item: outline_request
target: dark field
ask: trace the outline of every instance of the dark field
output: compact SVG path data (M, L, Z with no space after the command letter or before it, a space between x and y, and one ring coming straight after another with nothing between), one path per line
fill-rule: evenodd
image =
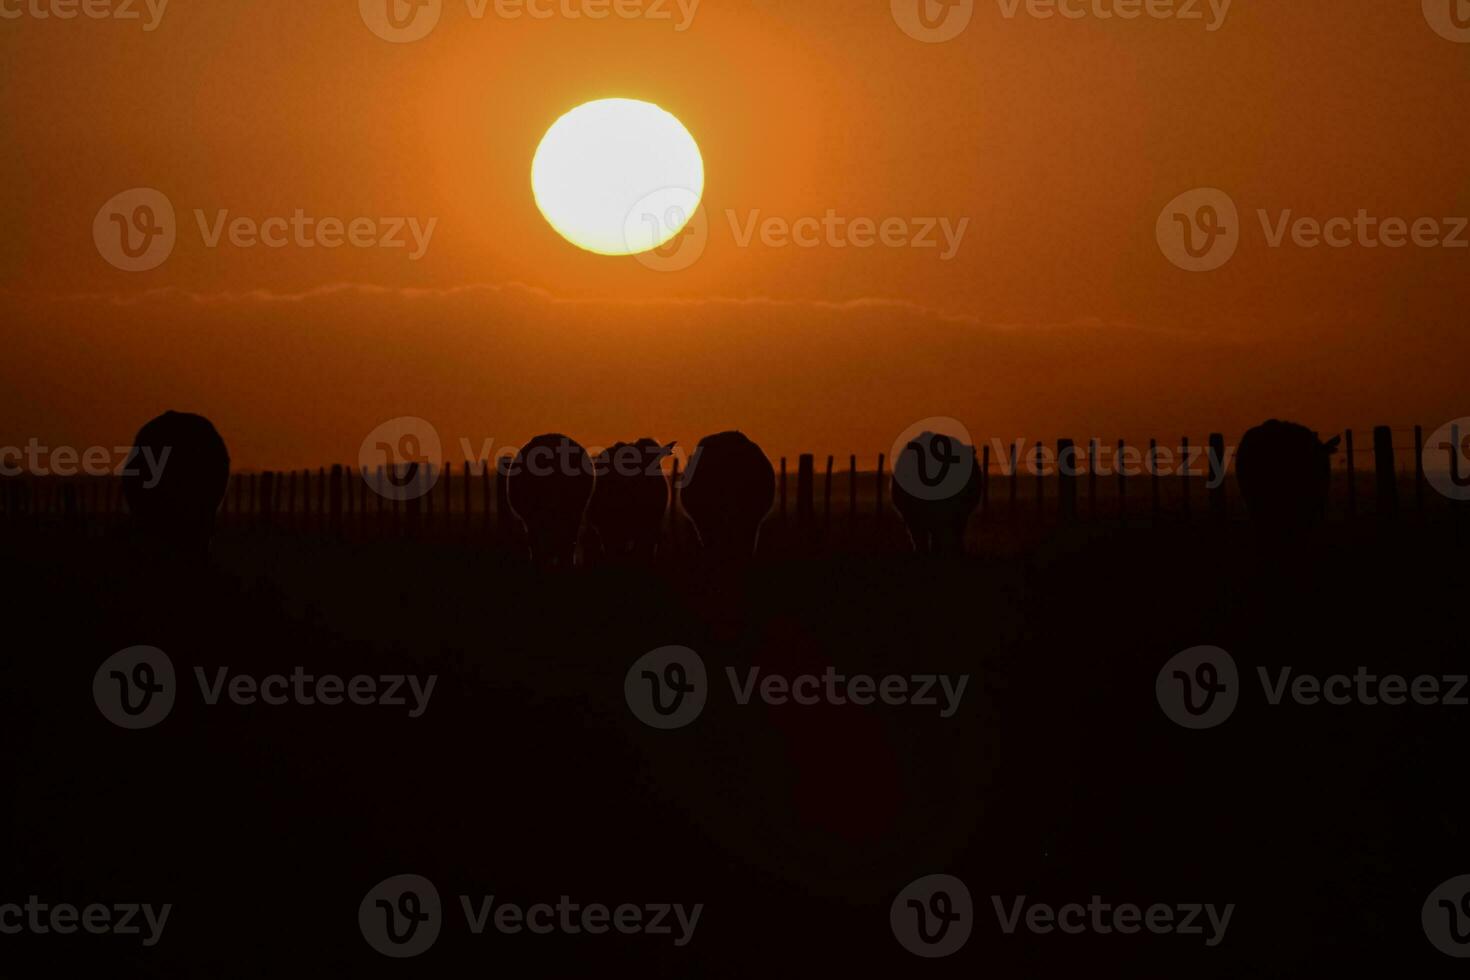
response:
M1440 498L1416 515L1411 485L1396 519L1374 517L1371 499L1292 546L1258 541L1240 519L1210 520L1202 491L1191 512L1151 521L1141 486L1138 520L1004 521L1005 493L971 529L972 555L950 560L907 556L897 517L832 518L826 533L774 517L751 568L710 568L679 530L679 549L648 570L593 566L562 574L540 573L490 528L439 513L412 526L224 518L205 571L148 558L119 522L14 517L2 540L12 580L2 716L11 757L13 864L6 894L60 902L171 903L164 941L151 949L125 937L8 936L18 977L106 966L117 976L260 976L266 974L576 976L595 970L656 976L934 975L1301 976L1378 963L1426 977L1453 964L1426 941L1419 912L1433 888L1470 868L1460 817L1465 707L1267 703L1256 668L1314 674L1463 675L1466 520ZM471 933L459 900L704 906L689 943L673 935ZM969 675L956 711L910 704L737 704L724 669L786 674ZM423 714L390 705L206 704L194 674L241 673L437 676ZM1222 942L1203 934L1006 932L1000 921L1021 895L1030 903L1234 904ZM380 880L407 872L430 879L444 902L443 934L411 965L375 954L358 929L357 907ZM107 722L90 695L95 672L112 653L142 643L166 651L180 679L177 705L158 727L128 732ZM896 943L888 907L911 881L936 872L958 876L974 896L974 935L948 959L918 960ZM1240 669L1240 706L1219 728L1186 731L1161 711L1154 680L1173 655L1205 643L1227 649ZM709 704L689 727L658 732L633 716L623 682L635 659L668 644L696 650L709 670Z

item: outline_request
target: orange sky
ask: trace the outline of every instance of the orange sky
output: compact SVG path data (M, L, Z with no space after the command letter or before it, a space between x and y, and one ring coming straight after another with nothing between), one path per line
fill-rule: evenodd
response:
M660 0L672 19L502 18L445 0L440 23L423 41L391 45L368 30L354 0L171 0L152 32L137 20L34 17L53 0L0 0L1 109L0 264L0 444L115 445L165 407L210 414L245 468L351 460L372 428L401 414L430 419L447 442L515 444L542 430L563 430L592 445L647 435L690 442L708 431L741 426L773 453L883 451L906 426L929 415L961 418L978 439L1230 434L1268 415L1291 415L1319 427L1438 424L1465 413L1470 248L1271 247L1258 215L1447 219L1470 214L1469 46L1438 35L1415 0L1236 1L1216 31L1203 20L1098 18L1129 0L1073 0L1086 17L1037 19L1006 0L977 0L968 30L945 44L923 44L901 31L886 0L702 0L685 31L676 0ZM649 100L675 113L701 143L711 241L693 266L668 274L574 249L545 225L530 195L528 169L540 135L567 108L610 95ZM290 216L299 209L314 218L407 217L436 222L426 250L207 247L194 216ZM824 216L969 220L958 250L740 245L731 223ZM1154 236L1161 208L1196 187L1222 188L1240 210L1239 251L1218 271L1190 274L1170 264ZM93 216L119 191L157 188L177 210L178 244L160 268L132 274L109 266L92 241Z

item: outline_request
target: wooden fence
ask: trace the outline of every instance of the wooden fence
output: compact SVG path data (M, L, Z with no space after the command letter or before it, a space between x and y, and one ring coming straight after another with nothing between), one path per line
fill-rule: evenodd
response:
M1224 436L1212 433L1192 457L1189 439L1167 450L1151 439L1146 450L1121 441L1105 446L1095 439L1082 448L1067 438L1050 445L1010 442L1001 453L981 446L982 489L975 523L1014 526L1094 521L1135 522L1234 520L1243 514L1234 490ZM505 502L504 456L499 465L471 464L403 467L391 474L340 464L309 470L234 473L220 511L221 525L354 535L443 534L509 541L518 534L518 523ZM797 457L793 487L788 458L779 459L777 497L769 526L794 532L804 540L820 540L840 529L884 527L898 522L888 499L888 460L880 453L871 469L863 469L853 454L839 472L836 457L804 454ZM1449 503L1426 484L1423 429L1395 430L1380 426L1373 431L1371 446L1359 447L1350 429L1335 464L1332 516L1338 519L1426 512ZM123 519L126 512L118 477L0 477L0 519L97 529ZM677 502L681 478L677 459L671 470L674 502L667 521L670 535L687 535ZM1140 472L1129 473L1116 463L1131 454L1142 462ZM1160 460L1179 452L1187 463L1181 467L1162 466ZM1396 445L1396 430L1413 436Z

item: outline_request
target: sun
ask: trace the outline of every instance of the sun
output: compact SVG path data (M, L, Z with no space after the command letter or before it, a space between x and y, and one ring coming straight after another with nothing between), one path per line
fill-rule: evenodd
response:
M633 255L659 248L677 235L697 209L704 190L704 164L695 139L677 118L653 103L627 99L605 99L586 103L562 115L544 135L532 163L532 186L537 206L552 228L570 242L587 251L605 255Z

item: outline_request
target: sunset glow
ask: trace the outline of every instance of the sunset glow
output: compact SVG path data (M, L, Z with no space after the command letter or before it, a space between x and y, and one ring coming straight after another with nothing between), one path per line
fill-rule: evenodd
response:
M552 227L567 240L588 251L608 255L632 255L658 248L679 233L698 205L704 186L703 162L693 137L675 117L651 103L625 99L608 99L584 104L558 119L541 142L532 165L532 183L537 205Z

